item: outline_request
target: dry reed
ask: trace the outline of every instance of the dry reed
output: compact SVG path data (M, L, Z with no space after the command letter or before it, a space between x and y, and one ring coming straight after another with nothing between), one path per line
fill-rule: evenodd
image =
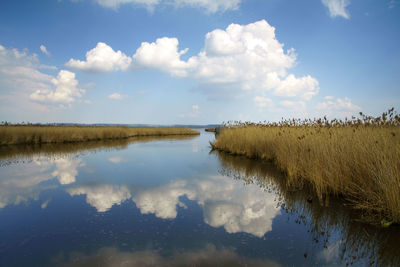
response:
M0 127L0 145L23 144L63 143L98 140L119 139L123 139L132 137L147 136L187 135L198 135L199 132L186 128L169 128L147 127L128 127L106 126L41 126L19 125L4 125Z
M355 208L363 210L367 215L368 220L378 221L385 220L400 223L400 116L391 109L375 119L360 113L361 119L353 118L346 121L321 119L307 120L288 120L277 123L228 123L212 145L214 149L261 159L273 161L279 168L287 173L287 183L292 186L297 187L306 181L310 183L316 192L321 202L327 204L328 196L331 195L344 197Z

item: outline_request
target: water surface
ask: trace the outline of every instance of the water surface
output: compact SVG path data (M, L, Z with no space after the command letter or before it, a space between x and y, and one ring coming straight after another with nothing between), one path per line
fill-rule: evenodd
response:
M305 186L298 190L288 190L283 175L269 164L217 153L210 153L209 141L215 137L212 133L202 132L201 136L181 138L141 138L119 141L96 142L62 145L0 147L0 266L184 266L188 265L203 266L211 265L228 266L311 266L380 265L399 266L400 250L398 244L400 237L398 228L379 228L358 222L359 214L344 207L340 201L331 200L328 207L321 206L311 190Z

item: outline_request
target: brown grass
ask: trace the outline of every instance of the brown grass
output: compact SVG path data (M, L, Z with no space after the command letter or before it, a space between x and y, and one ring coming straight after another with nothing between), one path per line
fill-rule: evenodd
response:
M306 181L310 183L316 192L321 202L327 203L328 195L342 196L355 208L360 209L368 213L368 218L378 221L384 219L399 223L400 218L400 118L392 109L381 117L375 118L364 116L360 119L344 121L322 119L311 121L290 120L277 123L266 123L262 124L242 123L228 124L212 145L213 148L235 154L244 155L251 158L256 158L273 161L279 168L287 173L289 185L296 186L300 185Z
M198 135L200 132L185 128L168 128L146 127L128 127L106 126L102 127L80 126L24 126L26 125L14 126L4 125L0 127L0 145L23 144L63 143L88 141L97 140L120 139L143 136L157 136L180 135Z
M214 151L221 163L220 173L226 176L243 181L246 184L256 184L265 191L274 192L277 196L277 200L282 203L283 212L291 214L289 219L304 225L310 230L314 243L322 243L324 248L332 247L335 243L341 245L338 252L341 259L341 265L349 266L353 263L359 263L370 266L400 266L400 248L397 243L400 238L400 227L394 227L386 228L364 223L360 219L362 215L358 210L351 209L342 198L331 197L329 203L329 209L318 203L316 194L309 182L293 191L293 186L287 184L285 178L270 162L253 160L217 151Z

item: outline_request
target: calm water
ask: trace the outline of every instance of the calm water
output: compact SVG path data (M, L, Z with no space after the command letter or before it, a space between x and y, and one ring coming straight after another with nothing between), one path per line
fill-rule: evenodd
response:
M323 266L370 265L400 266L400 234L398 228L382 229L357 222L359 215L343 207L342 203L330 199L329 207L322 207L309 188L293 191L286 189L284 176L267 164L217 153L210 153L209 142L215 135L203 132L199 137L178 139L138 139L119 142L105 142L70 145L50 145L38 147L9 147L0 149L0 266L213 266L302 266L319 265Z

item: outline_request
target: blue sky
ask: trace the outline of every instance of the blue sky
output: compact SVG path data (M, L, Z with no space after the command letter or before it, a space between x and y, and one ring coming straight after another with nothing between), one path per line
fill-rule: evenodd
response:
M359 112L376 115L392 107L400 111L400 30L400 1L396 0L124 0L44 0L38 1L4 0L0 2L0 121L106 123L195 124L219 123L230 120L275 121L283 117L350 116Z

